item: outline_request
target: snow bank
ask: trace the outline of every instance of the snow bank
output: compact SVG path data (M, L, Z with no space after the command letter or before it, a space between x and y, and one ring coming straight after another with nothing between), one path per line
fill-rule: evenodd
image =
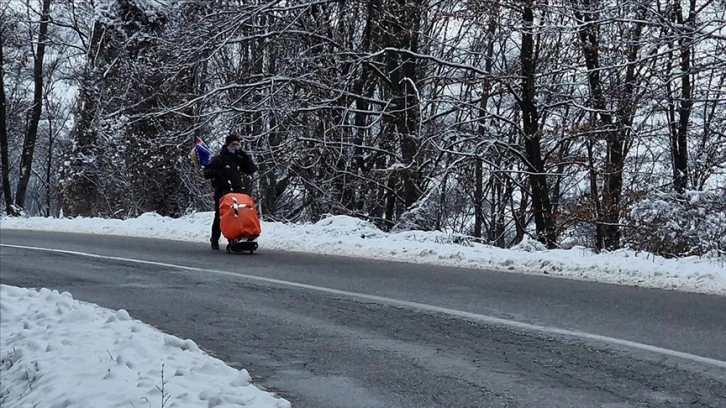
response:
M10 407L162 407L206 408L211 407L290 408L289 402L262 391L250 383L250 376L246 370L237 370L202 352L192 340L184 340L163 333L139 321L132 319L124 309L115 311L75 300L68 292L61 293L47 289L36 290L0 285L0 348L2 355L0 366L0 405Z
M538 242L525 241L511 250L477 244L440 232L409 231L394 233L383 232L370 223L348 216L333 216L312 224L290 224L263 222L259 250L273 249L371 258L375 259L503 271L627 285L726 295L726 266L723 259L695 258L672 259L626 250L597 254L587 248L577 247L566 250L545 250ZM148 213L134 219L122 220L92 218L56 219L35 217L27 218L2 218L1 228L94 233L191 241L207 245L213 212L202 212L175 219Z

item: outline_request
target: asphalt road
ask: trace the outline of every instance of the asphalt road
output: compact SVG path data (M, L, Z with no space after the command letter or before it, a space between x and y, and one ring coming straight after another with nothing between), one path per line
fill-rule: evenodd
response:
M608 407L726 407L726 298L722 297L608 285L533 276L265 250L263 240L259 252L252 256L209 251L205 244L120 237L5 230L0 230L0 283L25 287L47 287L72 293L74 298L114 309L126 309L132 316L178 337L193 339L201 348L230 365L249 369L255 384L284 396L296 407L334 408L461 407ZM56 249L72 252L52 252L18 246Z

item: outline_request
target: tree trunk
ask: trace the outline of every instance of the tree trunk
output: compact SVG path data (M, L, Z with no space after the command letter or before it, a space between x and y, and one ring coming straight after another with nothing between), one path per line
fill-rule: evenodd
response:
M407 209L418 200L422 193L422 189L418 165L420 144L419 123L419 103L416 86L417 80L417 65L416 58L407 53L398 53L401 60L400 74L393 76L397 79L399 100L396 106L400 108L403 114L398 116L397 129L401 138L401 152L404 165L410 169L403 174L404 192L404 204ZM405 12L405 25L400 33L403 40L400 46L414 53L418 52L418 39L422 6L419 1L398 0L399 5Z
M394 49L386 51L386 69L392 94L390 119L393 125L390 129L396 135L400 145L401 159L404 169L396 170L399 174L398 178L403 186L403 202L405 209L415 204L422 194L422 189L419 165L419 154L420 144L418 131L419 121L419 104L416 86L417 78L417 65L416 58L410 53L396 49L409 50L415 54L418 50L418 38L422 7L419 0L395 0L393 5L396 10L386 12L386 45Z
M475 204L474 237L481 238L482 234L483 214L482 207L484 202L483 183L483 166L482 159L477 156L475 167ZM482 98L479 107L478 130L482 142L487 135L486 126L487 108L491 91L491 81L489 77L484 77L482 85ZM486 75L490 76L493 68L494 42L494 37L497 27L496 20L498 9L497 7L492 12L489 20L487 33L489 41L487 45L485 60L485 69Z
M484 202L483 191L483 164L481 158L476 158L475 167L475 180L474 209L474 227L473 236L480 239L482 236L483 213L482 208Z
M0 28L0 80L2 80L2 85L0 88L0 145L2 165L2 176L3 192L5 203L6 214L12 216L18 215L15 207L10 184L9 175L10 175L9 162L7 124L7 114L5 88L4 76L5 76L4 68L3 37L4 32Z
M626 137L637 104L634 100L635 86L637 75L635 67L640 47L639 42L642 29L642 23L636 25L628 52L628 63L623 93L620 97L621 103L616 122L606 103L600 74L599 55L600 45L597 30L597 18L595 12L585 11L575 8L575 17L580 24L578 31L588 74L588 81L592 102L599 115L607 148L606 162L604 166L604 180L602 192L602 219L595 221L603 234L602 245L609 250L620 248L621 229L619 224L620 218L624 162L627 154ZM590 1L585 0L583 5L587 7L591 6ZM640 13L644 13L645 9L641 8Z
M530 172L529 176L537 239L551 249L556 247L556 234L549 195L548 185L540 148L539 118L535 98L535 82L536 66L533 35L534 15L532 7L533 2L528 0L523 7L523 21L521 58L522 70L522 94L519 102L523 119L525 155Z
M674 171L674 189L679 194L683 194L687 188L689 175L688 166L688 150L687 146L689 123L693 102L691 79L691 54L693 39L693 31L679 28L679 35L681 90L677 124L672 127L676 131L671 134L672 142L672 152ZM689 13L687 18L684 22L680 1L674 1L674 19L678 27L685 27L694 28L696 9L696 0L690 0Z
M368 100L373 97L376 87L376 81L373 77L371 64L365 63L360 68L360 77L356 79L353 86L356 110L354 115L353 156L351 162L351 172L361 176L364 180L371 176L369 172L373 166L366 162L362 148L365 142L365 137L369 130L367 129L370 106ZM362 52L371 52L380 34L376 21L377 2L369 1L366 5L366 20L360 47ZM353 211L360 213L365 212L367 199L373 186L368 182L364 182L358 189ZM368 211L374 217L380 216L378 208L383 207L376 204L372 207L375 211ZM379 184L378 189L382 191L383 187Z
M396 198L395 188L397 184L397 178L395 173L388 176L387 188L385 191L385 200L386 204L385 206L384 223L386 230L390 230L395 224L394 220L394 216L396 204Z
M34 87L33 103L31 110L22 151L21 162L20 177L16 192L16 203L24 208L27 189L31 173L35 146L37 139L38 127L41 117L43 101L43 67L49 19L50 0L44 0L42 4L42 9L38 39L38 43L36 51L34 55L34 69L33 73Z
M49 131L48 134L48 145L47 158L45 179L46 185L45 195L46 201L46 210L44 216L49 217L51 216L51 199L52 193L51 186L53 171L53 153L54 143L55 139L52 124L52 120L48 120Z
M593 149L595 142L591 138L587 142L587 147L589 170L590 192L590 198L594 204L595 210L594 219L596 220L595 225L596 232L595 243L596 249L601 250L603 247L604 241L603 226L601 222L599 222L601 215L601 203L598 198L599 196L598 183Z
M492 221L492 229L494 232L494 236L492 242L497 246L503 248L506 246L505 237L505 212L507 193L505 190L505 186L499 174L496 174L493 189L496 193L496 200L492 204L496 209L495 216Z
M528 222L527 215L527 210L529 206L527 190L527 186L522 186L519 193L520 197L518 208L515 209L513 196L511 200L511 210L515 224L515 229L516 233L514 237L509 246L519 244L524 239Z
M605 187L603 190L603 197L605 221L604 228L605 233L604 238L604 247L609 250L620 248L620 240L621 232L619 224L620 212L620 200L622 189L622 177L624 164L623 145L620 131L613 130L607 133L607 161L605 169Z

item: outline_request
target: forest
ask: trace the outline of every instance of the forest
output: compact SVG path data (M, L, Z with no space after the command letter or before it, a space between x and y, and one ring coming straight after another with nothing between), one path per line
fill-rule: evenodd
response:
M189 156L196 137L216 151L229 133L241 133L244 147L260 168L248 181L264 221L313 223L329 215L346 215L370 221L384 231L431 230L449 231L454 241L510 248L529 237L547 248L635 249L669 257L702 256L726 257L726 2L719 0L355 0L231 1L197 0L0 0L0 138L2 162L2 203L5 216L101 217L126 219L151 211L170 218L213 208L211 187Z

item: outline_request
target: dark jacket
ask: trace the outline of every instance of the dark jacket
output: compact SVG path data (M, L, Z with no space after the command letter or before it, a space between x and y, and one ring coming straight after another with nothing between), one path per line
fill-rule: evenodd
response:
M229 192L243 193L244 189L242 173L250 175L256 172L258 169L251 157L246 153L240 150L233 154L223 147L221 151L215 156L210 161L204 169L204 179L212 179L212 184L215 189L215 198L217 199Z

